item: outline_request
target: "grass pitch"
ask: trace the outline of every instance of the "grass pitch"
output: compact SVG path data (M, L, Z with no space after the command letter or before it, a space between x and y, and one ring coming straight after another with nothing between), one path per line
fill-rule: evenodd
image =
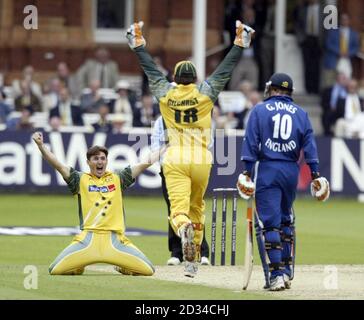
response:
M284 298L277 295L266 295L263 291L243 292L182 282L164 281L154 277L128 277L110 273L87 270L83 276L49 276L47 270L50 263L70 242L73 237L45 236L0 236L1 253L0 258L0 299L120 299L124 300L173 299L179 300L188 299L259 299ZM297 235L297 253L296 264L301 265L321 265L364 264L364 234L362 230L364 224L363 205L354 200L332 199L326 203L320 203L311 199L299 199L295 204ZM2 209L0 215L0 226L77 226L78 220L76 201L69 196L1 195L0 200ZM126 226L152 230L167 231L166 205L161 197L131 197L125 196ZM167 247L167 238L162 236L129 237L148 257L157 266L164 266L169 254ZM246 203L240 200L238 207L237 252L237 265L243 265L245 214ZM38 290L26 290L23 283L26 276L23 268L29 264L38 267ZM206 226L207 238L210 239L211 212L211 199L206 200ZM230 221L231 207L228 205L227 262L230 258L230 250L231 226ZM220 249L220 223L218 222L217 247L218 254ZM255 245L255 264L259 266L259 258ZM217 263L221 257L217 254Z

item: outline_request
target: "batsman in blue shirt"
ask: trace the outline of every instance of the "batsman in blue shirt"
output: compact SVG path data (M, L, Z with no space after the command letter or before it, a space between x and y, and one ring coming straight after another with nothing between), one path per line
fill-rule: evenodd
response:
M245 165L245 171L239 175L237 186L240 194L245 200L255 195L256 210L255 215L255 225L258 247L266 281L265 288L271 291L279 291L290 288L294 274L295 252L295 233L293 203L295 199L299 173L298 160L303 149L306 163L310 166L312 176L311 191L312 195L320 201L325 201L329 198L330 192L329 182L319 174L319 162L313 130L307 113L299 106L295 104L292 98L293 82L289 75L281 73L275 73L266 84L265 95L265 100L254 107L250 114L245 135L242 146L241 159Z

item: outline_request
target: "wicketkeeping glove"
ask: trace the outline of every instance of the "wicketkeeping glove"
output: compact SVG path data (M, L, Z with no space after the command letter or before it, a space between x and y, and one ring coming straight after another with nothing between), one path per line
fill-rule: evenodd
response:
M330 194L330 188L328 180L324 177L318 177L311 182L311 193L313 197L320 201L325 201L329 198Z
M146 42L143 36L142 32L142 28L145 22L141 21L140 22L132 24L128 29L126 35L127 40L128 38L128 44L133 51L136 48L140 46L145 46Z
M252 34L254 34L255 30L250 27L249 26L242 23L241 21L237 20L236 23L236 36L234 42L235 45L245 48L249 48L251 41Z
M255 191L255 184L247 174L240 174L238 178L237 184L237 188L240 195L243 199L247 200L252 196L254 195Z

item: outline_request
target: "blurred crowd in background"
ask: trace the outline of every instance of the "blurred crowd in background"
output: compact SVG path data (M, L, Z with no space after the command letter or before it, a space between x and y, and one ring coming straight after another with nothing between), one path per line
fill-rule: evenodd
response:
M59 63L52 77L43 83L36 83L36 70L31 66L25 66L21 78L13 81L11 85L0 88L0 130L33 130L39 126L49 131L61 131L71 127L78 127L87 132L122 133L136 127L151 127L159 114L158 103L150 93L146 77L142 74L139 82L131 82L119 69L117 63L112 60L107 48L98 48L95 52L94 58L84 62L76 72L71 73L65 62ZM351 138L360 137L360 132L364 127L364 79L354 79L352 61L360 51L360 40L359 33L351 27L349 14L340 14L340 29L323 30L322 9L318 0L297 1L292 11L290 30L296 37L301 50L304 69L304 81L306 93L320 97L322 130L325 135ZM238 105L227 107L218 99L213 112L213 119L215 128L244 129L250 109L262 100L265 83L274 72L275 36L275 0L246 0L240 1L230 0L225 7L224 30L229 36L232 44L235 34L235 22L238 18L253 27L256 31L252 47L243 51L240 62L235 69L226 91L236 92L234 99ZM156 56L154 60L159 68L169 80L173 81L172 71L165 66L161 58Z

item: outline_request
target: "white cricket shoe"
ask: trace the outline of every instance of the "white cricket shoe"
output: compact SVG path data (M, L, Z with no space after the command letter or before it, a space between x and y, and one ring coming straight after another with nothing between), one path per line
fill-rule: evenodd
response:
M283 278L285 287L285 289L290 289L291 287L291 282L290 278L287 274L283 274Z
M283 277L284 276L277 276L270 281L270 285L268 289L270 291L281 291L285 290L285 283Z
M208 258L206 257L202 257L200 263L202 265L210 265L210 262Z
M193 262L195 261L196 250L196 247L193 241L194 235L194 231L192 223L186 223L182 228L180 232L182 248L183 256L184 261Z
M172 266L176 266L181 264L181 260L180 262L179 258L175 257L172 257L168 259L167 264L167 265Z
M194 278L197 273L198 269L197 263L195 262L193 262L185 261L185 265L184 274L186 277Z

